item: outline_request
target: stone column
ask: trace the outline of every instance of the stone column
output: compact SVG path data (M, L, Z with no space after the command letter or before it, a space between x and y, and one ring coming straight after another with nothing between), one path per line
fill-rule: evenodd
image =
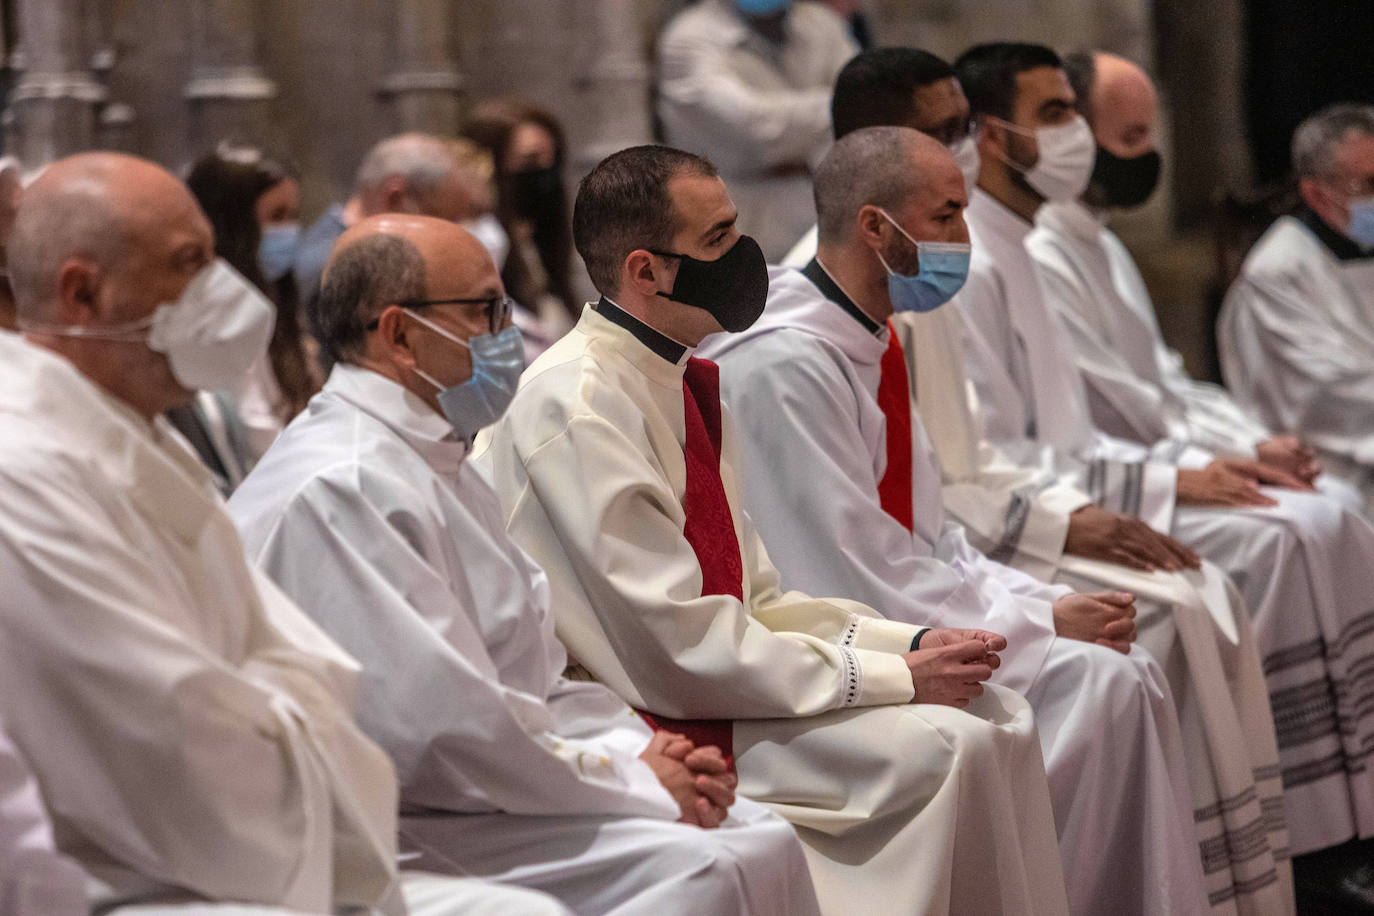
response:
M629 146L652 142L651 107L651 74L646 51L647 38L640 13L642 5L633 0L597 0L593 3L578 3L575 22L579 39L579 53L573 81L580 109L573 125L565 115L564 122L573 141L571 165L576 177L584 174L605 156Z
M82 17L84 0L18 0L18 37L23 46L22 71L10 95L8 116L13 120L6 136L12 140L11 150L30 169L95 145L97 109L106 97L106 90L90 75Z
M382 81L379 92L389 110L390 124L393 132L421 131L444 136L453 136L458 131L464 82L451 51L450 7L446 0L396 0L394 7L392 43L393 63L389 73Z
M255 0L192 0L190 58L193 63L192 73L183 94L190 107L190 139L192 152L204 151L226 137L260 141L277 133L271 127L271 104L277 93L277 86L262 70L258 62Z

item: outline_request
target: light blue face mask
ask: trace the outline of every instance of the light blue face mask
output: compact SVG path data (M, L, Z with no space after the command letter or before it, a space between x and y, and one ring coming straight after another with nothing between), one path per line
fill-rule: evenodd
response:
M412 318L447 339L468 348L472 355L472 377L458 385L444 386L433 377L417 367L414 371L438 390L437 399L444 415L460 438L471 441L480 430L501 418L514 396L520 375L525 366L522 339L518 328L512 325L497 333L477 336L465 341L412 311L406 310Z
M971 254L971 244L964 243L917 242L885 211L879 212L918 249L919 273L913 276L897 273L890 268L879 253L879 258L888 273L888 290L894 311L929 312L945 304L962 288L968 276Z
M753 16L767 16L780 12L790 4L791 0L736 0L736 6L743 13Z
M1351 200L1349 205L1350 213L1350 221L1345 234L1365 250L1374 249L1374 196L1367 196Z
M280 280L292 269L299 243L301 228L299 224L293 222L267 226L262 231L258 257L259 267L268 282L274 283Z

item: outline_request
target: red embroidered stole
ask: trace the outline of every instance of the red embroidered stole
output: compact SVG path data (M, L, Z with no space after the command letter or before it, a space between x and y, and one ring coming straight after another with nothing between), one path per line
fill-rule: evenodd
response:
M894 328L889 321L889 344L881 359L881 373L877 396L878 403L886 419L886 468L878 488L882 508L910 531L914 531L913 494L913 464L910 393L904 352Z
M721 432L721 407L719 393L719 371L716 363L691 356L686 367L683 386L686 429L686 488L683 502L686 519L684 534L697 556L702 572L702 595L731 595L743 601L743 562L731 511L720 474ZM733 771L732 720L677 720L640 711L646 722L656 730L665 730L684 734L696 744L718 746Z

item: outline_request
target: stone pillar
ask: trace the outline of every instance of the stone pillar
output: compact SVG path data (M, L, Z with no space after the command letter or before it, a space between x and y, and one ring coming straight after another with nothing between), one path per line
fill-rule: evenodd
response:
M106 90L92 78L84 39L83 0L20 0L18 7L18 37L23 46L23 70L10 95L8 116L14 120L6 135L13 141L10 150L29 168L34 168L95 145L97 109L106 97Z
M193 154L206 150L222 139L233 138L262 142L278 133L271 127L271 104L277 93L277 86L262 70L258 63L255 0L192 0L190 54L192 72L183 94L190 108L190 141Z
M393 132L419 131L452 137L458 131L464 82L451 51L450 7L446 0L396 0L394 7L392 43L393 63L389 73L382 81L379 92L389 110L390 124Z
M652 142L651 106L651 75L640 13L641 5L634 0L597 0L593 3L577 3L575 23L579 37L579 53L573 83L580 105L576 126L564 122L575 141L570 163L576 176L584 174L605 156L629 146Z

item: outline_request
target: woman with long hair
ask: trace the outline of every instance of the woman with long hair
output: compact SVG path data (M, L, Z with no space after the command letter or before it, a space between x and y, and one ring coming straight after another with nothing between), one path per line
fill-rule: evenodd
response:
M511 249L501 274L508 293L519 303L537 315L546 324L568 328L581 311L572 289L571 270L573 250L569 209L562 177L566 148L564 130L552 114L524 100L508 96L483 102L474 109L461 134L490 151L493 160L497 191L496 214L509 237Z

